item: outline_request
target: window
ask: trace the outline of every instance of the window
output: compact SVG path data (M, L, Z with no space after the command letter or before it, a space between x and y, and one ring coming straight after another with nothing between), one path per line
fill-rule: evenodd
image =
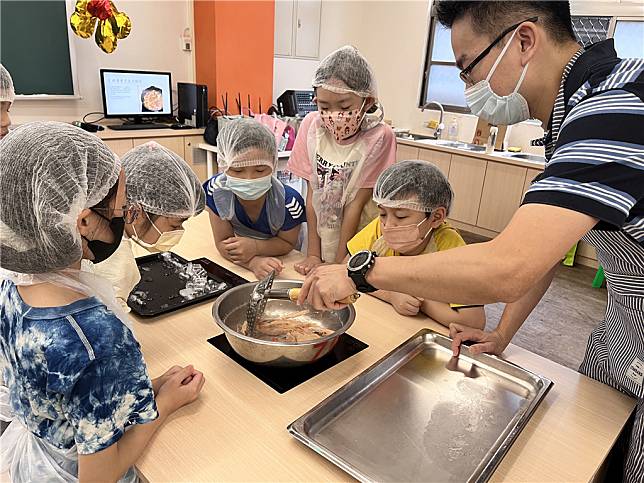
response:
M620 58L644 58L644 21L632 19L623 19L617 18L615 25L615 30L613 35L615 46L617 53Z
M419 102L419 107L431 100L437 101L444 105L446 111L470 113L465 101L464 92L465 86L459 76L459 70L456 66L451 46L450 31L441 26L433 15L430 20L429 36ZM576 15L572 17L573 29L579 42L586 47L594 43L613 37L618 56L622 58L644 58L644 21L640 18L626 18L603 16L590 16Z
M442 26L432 17L430 24L430 38L428 43L426 63L423 75L422 92L419 107L431 100L437 101L444 105L445 109L454 112L469 112L464 95L465 86L459 76L460 71L456 66L451 45L450 31Z
M605 40L608 36L611 17L573 15L572 20L573 30L578 41L585 47L597 42Z

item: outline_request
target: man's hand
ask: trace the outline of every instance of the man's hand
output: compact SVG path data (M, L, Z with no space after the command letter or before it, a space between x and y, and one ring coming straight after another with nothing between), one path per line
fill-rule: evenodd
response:
M339 310L346 305L336 302L356 293L356 287L352 280L348 277L346 265L321 265L314 269L307 277L303 285L298 301L300 305L307 302L317 310Z
M450 324L450 336L453 340L452 345L452 349L454 357L458 357L460 353L460 348L461 344L467 341L477 342L468 347L470 352L475 355L485 353L496 355L500 355L510 342L504 339L500 333L495 330L490 332L483 331L478 329L474 329L456 324Z

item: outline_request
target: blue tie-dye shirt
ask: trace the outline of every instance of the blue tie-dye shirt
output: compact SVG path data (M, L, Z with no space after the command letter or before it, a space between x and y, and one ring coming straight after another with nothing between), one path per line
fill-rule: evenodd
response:
M87 298L62 307L36 308L25 304L13 283L3 280L0 284L0 351L4 384L9 387L11 404L14 416L33 433L56 447L67 449L76 444L78 454L93 454L106 448L118 441L128 425L150 422L158 417L152 386L139 345L132 333L117 317L95 298Z

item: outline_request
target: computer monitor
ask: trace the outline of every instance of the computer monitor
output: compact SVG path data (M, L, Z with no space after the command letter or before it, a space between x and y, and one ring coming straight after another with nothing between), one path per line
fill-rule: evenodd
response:
M102 98L105 118L133 118L139 121L145 118L154 118L172 116L172 84L170 72L159 72L107 69L100 69Z

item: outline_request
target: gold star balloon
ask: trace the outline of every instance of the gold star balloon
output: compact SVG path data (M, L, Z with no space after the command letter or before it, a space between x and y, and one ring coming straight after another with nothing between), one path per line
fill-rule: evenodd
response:
M117 40L126 38L130 33L132 26L130 19L124 12L119 12L112 1L108 0L77 0L74 13L70 16L70 25L74 33L80 37L86 39L94 33L95 41L99 48L108 54L114 52L117 46Z

